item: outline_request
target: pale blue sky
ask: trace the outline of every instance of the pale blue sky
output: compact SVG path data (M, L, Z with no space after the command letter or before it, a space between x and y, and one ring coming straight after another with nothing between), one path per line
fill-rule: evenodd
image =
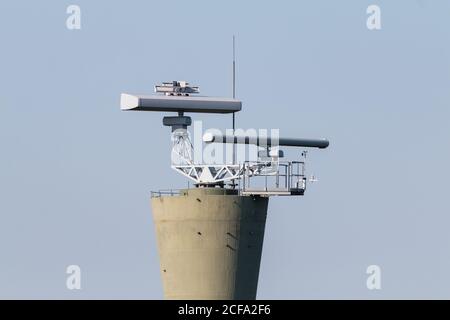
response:
M161 126L161 114L119 112L120 92L151 93L156 82L182 78L199 85L204 95L230 96L231 36L237 35L238 66L237 95L243 102L243 110L237 117L238 127L281 128L281 135L330 138L330 149L309 152L308 170L321 180L310 186L304 198L272 198L270 202L259 284L258 298L450 298L450 207L448 197L450 150L450 2L425 0L371 1L113 1L1 1L0 7L0 298L163 298L149 198L150 190L186 186L186 181L170 169L169 129ZM65 289L65 267L73 263L82 266L82 291L75 292ZM382 31L369 31L366 27L366 7L372 3L382 7ZM66 30L66 6L77 3L82 9L82 30ZM365 269L373 263L382 268L382 291L367 290ZM210 127L229 128L230 116L194 116Z

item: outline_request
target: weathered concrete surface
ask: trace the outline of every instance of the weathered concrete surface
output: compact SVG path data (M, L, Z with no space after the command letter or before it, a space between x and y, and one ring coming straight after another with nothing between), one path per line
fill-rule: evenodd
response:
M178 196L167 196L151 199L152 207L157 236L165 299L255 299L256 295L268 202L268 198L238 196L235 191L215 188L201 188L185 190Z

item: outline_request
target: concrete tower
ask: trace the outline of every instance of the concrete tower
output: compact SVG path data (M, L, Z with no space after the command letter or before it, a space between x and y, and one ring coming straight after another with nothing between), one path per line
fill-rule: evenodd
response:
M195 189L182 190L179 195L157 196L151 199L158 244L165 299L247 299L255 299L256 295L267 210L268 198L239 196L237 190L214 188L199 188Z

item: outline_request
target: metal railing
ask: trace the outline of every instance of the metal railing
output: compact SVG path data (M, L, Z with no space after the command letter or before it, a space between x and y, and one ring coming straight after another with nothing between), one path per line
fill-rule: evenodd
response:
M156 197L169 196L175 196L180 195L181 191L181 189L165 189L163 190L155 191L151 191L151 196L152 198Z
M267 166L268 163L260 162L262 163L246 161L243 165L243 170L241 178L239 182L239 190L244 194L254 191L272 193L283 192L283 193L300 190L304 191L306 188L305 163L304 161L281 161L276 163L274 162Z

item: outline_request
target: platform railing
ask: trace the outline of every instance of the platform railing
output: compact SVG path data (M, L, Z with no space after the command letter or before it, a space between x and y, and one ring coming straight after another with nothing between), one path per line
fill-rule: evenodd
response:
M296 193L306 190L305 162L301 161L282 161L270 163L270 166L264 166L264 164L269 164L269 162L252 162L248 161L243 164L243 172L238 187L241 194L248 194L253 192L257 193L278 194L283 194L295 192ZM273 170L269 170L272 166Z
M181 189L163 189L165 190L151 191L151 196L152 198L166 196L175 196L180 195L181 191Z

